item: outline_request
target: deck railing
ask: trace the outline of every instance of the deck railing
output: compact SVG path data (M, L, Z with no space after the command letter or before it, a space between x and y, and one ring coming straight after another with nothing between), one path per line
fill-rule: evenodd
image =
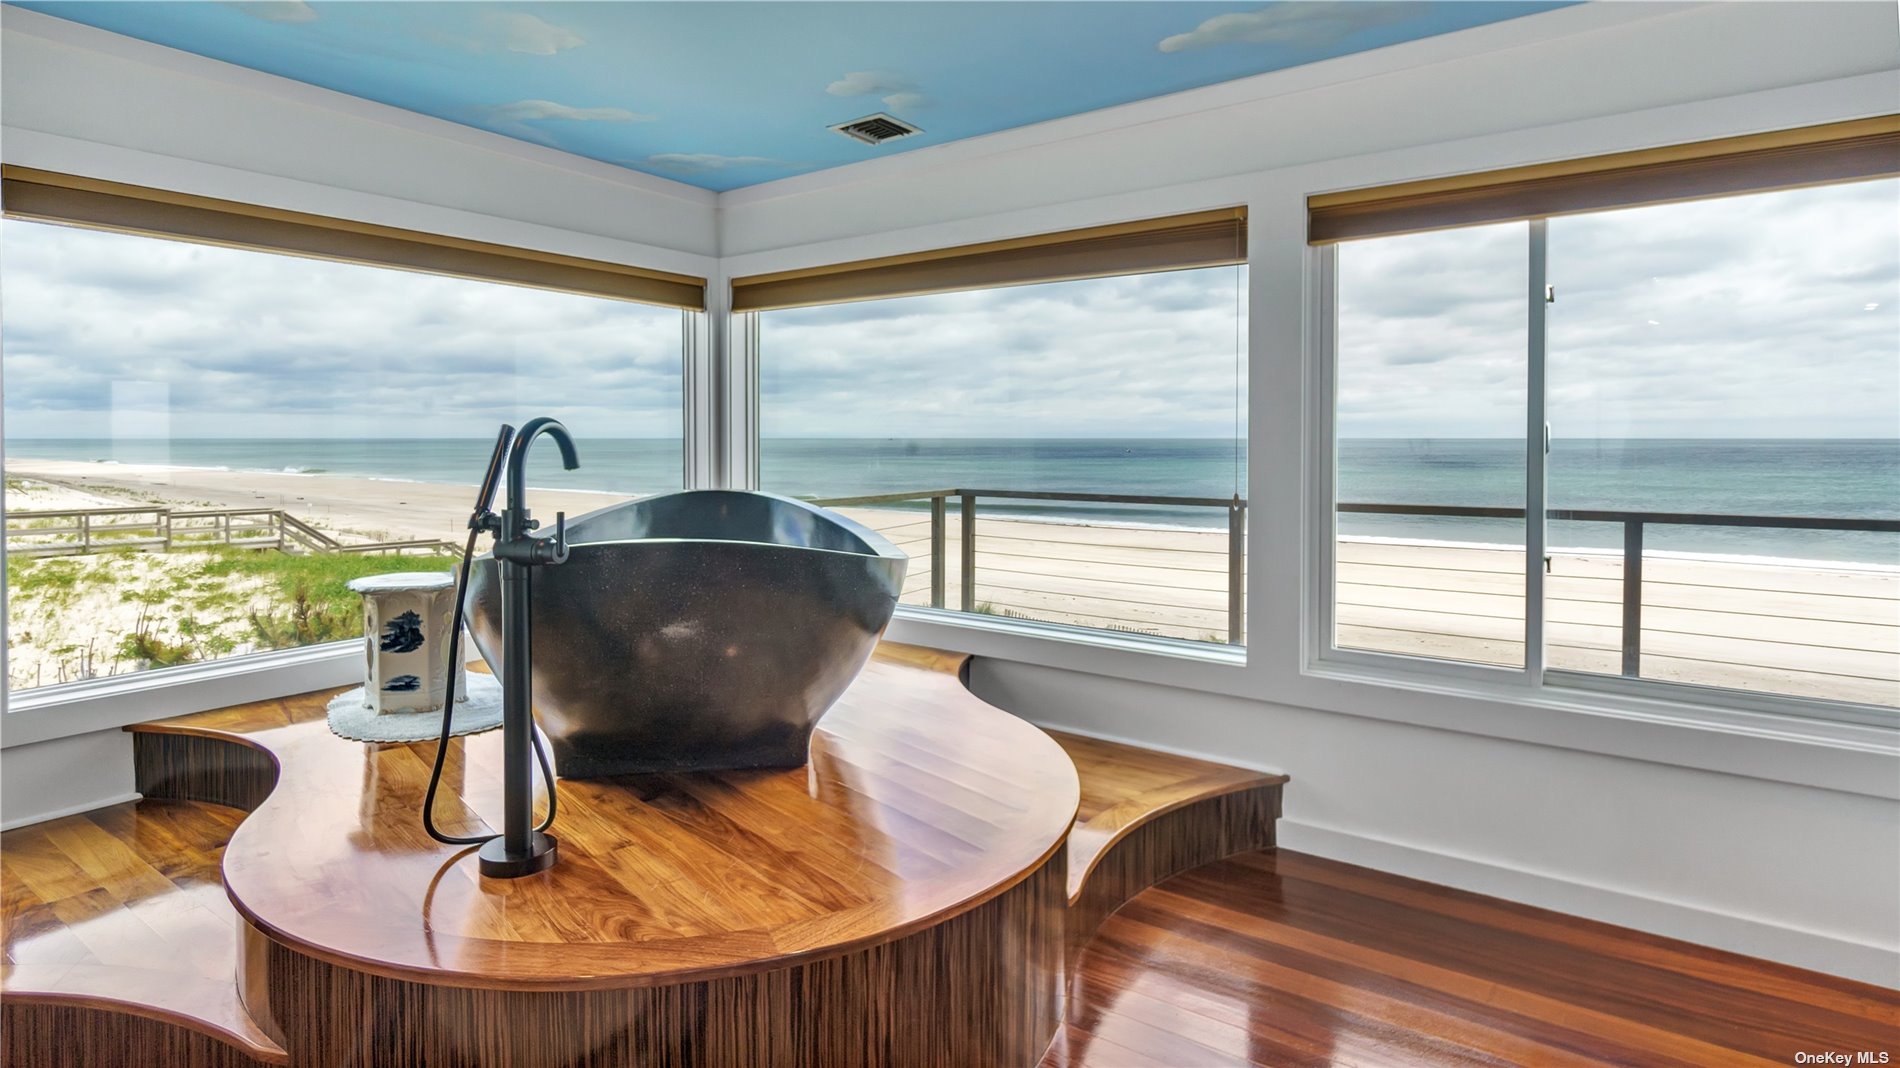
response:
M88 554L107 551L189 549L217 545L286 551L306 550L318 552L375 553L417 550L456 552L460 547L446 541L420 539L351 544L340 541L280 509L251 508L174 510L162 506L63 510L25 510L8 512L5 533L8 555L23 557Z
M1587 509L1550 509L1545 513L1549 521L1608 523L1621 525L1623 533L1621 592L1621 676L1639 678L1641 671L1643 613L1643 561L1646 526L1712 526L1852 532L1900 533L1900 520L1869 518L1680 513ZM1524 508L1342 502L1336 506L1339 513L1403 515L1456 518L1524 519Z
M928 506L929 605L948 608L950 508L955 501L959 564L957 608L977 610L979 501L996 500L1218 508L1226 511L1226 640L1234 645L1244 642L1245 539L1245 500L1239 499L959 488L947 488L820 499L813 503L828 507L870 507L923 502ZM1621 527L1623 568L1620 581L1621 675L1639 677L1643 650L1644 553L1647 528L1655 526L1710 526L1852 532L1900 533L1900 519L1688 513L1599 509L1549 509L1549 521L1615 524ZM1524 519L1523 508L1357 502L1338 503L1340 513L1487 519Z
M1245 501L1237 496L1230 498L1110 494L968 488L954 488L822 499L812 502L825 507L869 506L925 501L929 503L930 606L937 608L947 607L947 580L948 502L957 500L959 530L959 607L965 611L977 611L977 502L982 499L1150 506L1215 508L1225 511L1227 536L1226 561L1226 642L1237 645L1244 643L1244 599Z

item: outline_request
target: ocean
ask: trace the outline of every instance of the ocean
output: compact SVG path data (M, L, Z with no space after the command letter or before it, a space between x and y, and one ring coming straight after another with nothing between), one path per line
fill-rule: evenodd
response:
M1724 439L1557 439L1548 465L1551 508L1900 519L1900 440ZM763 488L800 496L831 497L956 487L1229 499L1247 472L1229 439L768 439L760 446ZM492 441L469 439L68 440L9 439L8 457L158 464L472 484L479 476ZM1339 499L1365 502L1513 506L1522 504L1522 444L1502 439L1353 439L1339 444ZM1678 526L1650 528L1645 541L1652 550L1900 565L1900 534ZM679 484L681 446L673 439L592 439L579 442L582 466L575 472L560 471L553 449L539 450L529 472L532 485L634 494L660 491ZM983 512L1077 522L1148 523L1191 528L1221 528L1226 522L1223 508L984 501ZM1367 537L1521 545L1521 521L1347 514L1340 518L1341 533ZM1621 550L1618 525L1552 522L1548 540L1553 547Z

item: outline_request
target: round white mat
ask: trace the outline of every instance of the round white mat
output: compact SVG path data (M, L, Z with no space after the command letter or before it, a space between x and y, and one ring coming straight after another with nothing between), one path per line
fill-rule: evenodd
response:
M442 712L380 714L364 705L364 688L358 687L332 698L328 705L328 725L334 733L349 740L369 742L404 742L436 739L441 736ZM500 684L493 676L469 672L466 677L467 700L457 699L451 733L456 736L482 732L500 726L502 718L502 692Z

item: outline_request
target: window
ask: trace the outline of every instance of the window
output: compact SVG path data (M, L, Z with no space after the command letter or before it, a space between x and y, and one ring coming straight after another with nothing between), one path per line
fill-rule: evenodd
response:
M1333 649L1489 665L1580 684L1610 676L1623 685L1674 683L1849 705L1900 706L1900 180L1881 176L1893 152L1870 164L1832 144L1794 189L1689 189L1722 195L1690 200L1646 188L1640 166L1583 187L1595 197L1607 181L1636 203L1566 202L1564 188L1500 180L1512 197L1487 201L1486 185L1376 198L1337 217L1316 197L1314 233L1347 237L1321 252L1335 312ZM1759 164L1750 156L1703 179L1725 184ZM1848 181L1813 184L1816 166L1836 166ZM1509 221L1529 203L1549 212ZM1445 214L1454 195L1464 218Z
M582 468L565 473L549 448L530 461L531 503L538 514L580 513L627 496L678 488L681 477L682 310L678 308L379 267L10 219L3 224L5 426L9 687L17 691L359 636L361 612L344 582L362 573L447 569L460 548L475 489L500 423L555 413L576 433Z
M1197 642L1242 642L1244 490L1244 238L1229 221L1215 265L1166 270L1069 272L1105 275L1002 286L907 285L916 295L763 310L755 317L761 386L759 476L763 489L829 502L883 532L913 557L902 602L911 606Z
M1900 532L1850 529L1859 521L1900 520L1900 181L1884 180L1564 217L1549 222L1549 271L1559 297L1549 308L1548 365L1551 565L1546 589L1552 667L1870 704L1900 705ZM1583 512L1609 513L1596 523L1559 519ZM1641 516L1684 512L1663 522Z

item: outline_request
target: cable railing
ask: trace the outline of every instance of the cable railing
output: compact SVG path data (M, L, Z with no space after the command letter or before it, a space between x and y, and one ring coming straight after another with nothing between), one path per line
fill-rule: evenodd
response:
M948 608L950 502L957 502L958 608L975 613L986 604L1003 613L1028 617L1038 611L1095 620L1084 625L1125 630L1155 629L1155 622L1132 615L1066 609L1056 612L993 598L987 602L978 600L978 501L983 500L1221 509L1226 519L1224 562L1219 568L1185 568L1150 562L1128 566L1147 571L1200 571L1225 573L1224 634L1208 632L1234 646L1244 643L1245 501L1238 497L1224 498L968 488L950 488L820 499L812 502L823 507L857 507L928 502L928 519L881 529L886 536L909 530L910 539L891 539L902 549L922 545L929 560L929 606ZM991 528L981 544L1003 546L989 555L1003 559L1072 559L1007 550L1011 542L1029 541L1044 546L1055 544L1045 539L1020 539ZM1095 540L1091 549L1127 550L1172 559L1201 550L1165 549ZM985 588L1015 594L1065 596L1066 591L985 581ZM1082 600L1154 608L1164 601L1092 594ZM1038 571L992 565L987 574L1014 575L1017 583L1045 576ZM1178 589L1177 584L1123 579L1103 579L1121 586Z
M1238 499L957 487L827 498L813 502L828 507L922 506L916 513L891 513L874 524L921 563L906 584L905 602L989 613L1240 644L1244 641L1245 501ZM1610 509L1550 509L1549 521L1608 524L1621 528L1621 573L1604 577L1604 606L1602 658L1609 673L1639 678L1645 653L1646 549L1656 527L1724 527L1900 534L1900 519L1665 512ZM1084 537L1037 524L1034 512L983 509L990 502L1222 509L1226 526L1162 541L1154 528L1117 518L1116 526L1096 526ZM1339 513L1465 519L1524 519L1523 508L1342 501ZM1650 625L1651 637L1673 635L1674 620ZM1684 611L1666 595L1657 611L1669 616ZM1657 580L1667 589L1680 584L1666 575ZM1621 635L1609 636L1613 618Z
M1620 600L1621 657L1620 675L1631 678L1640 677L1643 652L1644 566L1646 528L1656 526L1742 527L1847 532L1900 533L1900 520L1858 517L1785 516L1637 511L1606 509L1549 509L1545 514L1548 521L1604 523L1622 526L1622 566ZM1335 506L1339 513L1486 519L1525 519L1524 508L1341 502Z

